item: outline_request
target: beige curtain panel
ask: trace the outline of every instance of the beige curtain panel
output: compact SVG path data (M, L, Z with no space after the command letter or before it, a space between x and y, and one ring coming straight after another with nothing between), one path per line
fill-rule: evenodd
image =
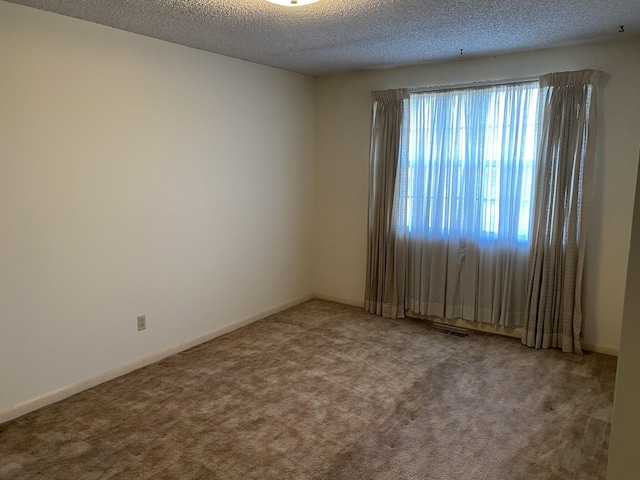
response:
M591 193L596 137L596 88L601 72L590 70L556 73L541 76L540 81L543 118L539 149L528 292L528 301L522 341L527 346L538 348L560 348L565 352L581 353L580 336L582 321L582 288L588 208Z
M369 202L367 269L365 300L365 309L369 312L391 318L404 317L403 297L404 293L404 263L401 252L396 252L397 238L395 217L399 209L394 205L398 164L406 138L405 111L408 106L409 89L373 91L373 103L370 157Z

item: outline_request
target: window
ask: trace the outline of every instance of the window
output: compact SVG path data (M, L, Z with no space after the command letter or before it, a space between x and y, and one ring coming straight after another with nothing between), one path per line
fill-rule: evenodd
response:
M482 241L502 241L529 243L535 163L538 111L538 81L513 84L411 94L408 112L406 155L402 155L404 164L400 171L401 194L404 207L399 218L400 225L411 236L434 238L443 237L457 237Z
M394 319L409 313L524 328L523 343L536 348L562 347L564 351L580 352L581 298L580 294L585 254L585 217L595 161L596 87L602 72L585 70L545 74L533 82L514 82L498 86L416 92L405 88L372 92L371 159L365 309Z

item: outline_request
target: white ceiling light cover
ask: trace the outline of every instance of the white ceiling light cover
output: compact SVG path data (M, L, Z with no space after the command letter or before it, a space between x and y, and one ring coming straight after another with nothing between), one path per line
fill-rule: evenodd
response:
M281 5L283 6L296 7L302 6L317 2L319 0L266 0L271 3Z

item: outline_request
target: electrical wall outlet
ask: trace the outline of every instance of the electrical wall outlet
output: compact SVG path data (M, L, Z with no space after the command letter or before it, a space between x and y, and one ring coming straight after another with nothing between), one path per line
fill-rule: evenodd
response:
M137 329L138 331L145 330L146 328L146 316L144 315L141 315L137 316Z

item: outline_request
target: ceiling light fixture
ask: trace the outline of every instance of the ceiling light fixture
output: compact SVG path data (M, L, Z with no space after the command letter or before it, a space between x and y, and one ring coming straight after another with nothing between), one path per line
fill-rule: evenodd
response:
M303 6L317 2L319 0L266 0L271 3L284 6L295 7Z

